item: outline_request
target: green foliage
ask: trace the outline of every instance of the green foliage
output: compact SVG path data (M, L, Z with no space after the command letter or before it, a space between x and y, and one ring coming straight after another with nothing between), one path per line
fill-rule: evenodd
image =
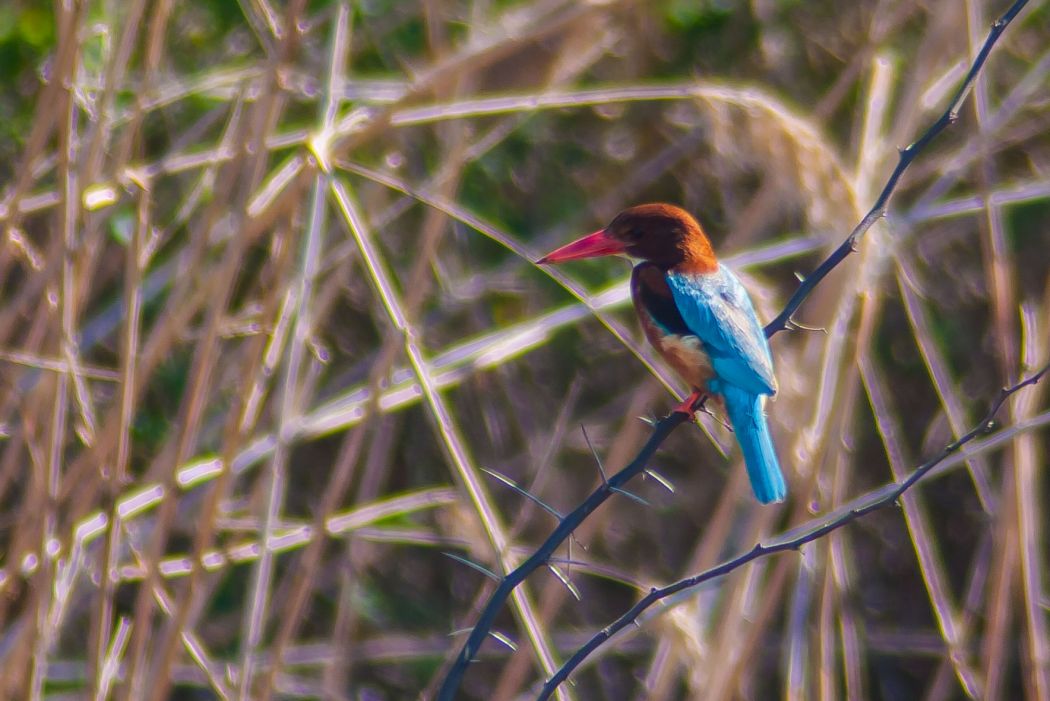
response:
M27 98L34 89L34 74L42 68L47 58L54 48L54 23L50 13L51 4L30 2L23 5L0 3L0 94L8 97L0 99L0 175L8 175L23 142L32 126L33 102Z

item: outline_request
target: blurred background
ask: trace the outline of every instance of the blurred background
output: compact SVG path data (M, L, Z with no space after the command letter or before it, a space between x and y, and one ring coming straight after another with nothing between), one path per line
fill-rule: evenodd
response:
M48 4L16 0L0 7L0 597L0 695L12 699L403 699L432 694L500 574L525 558L556 524L553 516L504 483L509 479L563 514L633 456L685 387L648 350L627 299L628 263L615 258L540 270L530 261L642 201L670 201L695 212L768 321L871 206L904 147L942 112L1006 2L995 0L866 1L530 1L70 0ZM785 505L762 507L752 499L734 439L713 418L677 429L649 465L661 478L640 479L589 517L549 571L539 570L506 608L460 690L462 699L530 699L559 664L648 590L698 572L898 479L978 423L1001 387L1047 362L1050 339L1050 8L1034 0L1003 36L954 125L914 162L883 220L800 309L801 329L772 340L780 391L768 408L791 495ZM946 462L895 507L875 513L799 551L767 557L652 610L585 661L562 699L1050 699L1046 454L1050 411L1045 382L1020 392L1002 410L996 430Z

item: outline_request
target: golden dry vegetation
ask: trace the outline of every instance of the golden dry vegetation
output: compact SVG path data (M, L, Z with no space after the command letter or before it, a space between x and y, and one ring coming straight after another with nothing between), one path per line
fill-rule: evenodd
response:
M434 694L500 574L525 559L557 523L590 491L632 459L683 388L644 344L626 296L627 264L608 260L545 270L532 264L539 254L602 225L624 205L656 200L676 202L700 216L722 257L743 275L764 321L773 318L806 275L845 238L873 203L905 147L944 111L1006 1L532 1L68 0L0 6L0 224L0 697L39 699L401 699ZM460 699L532 699L560 664L649 590L701 571L877 494L976 425L1002 388L1047 363L1050 347L1050 8L1033 0L1001 37L954 124L915 159L881 220L799 310L800 329L773 338L780 392L768 408L791 493L785 505L761 507L752 500L734 442L715 416L677 429L648 464L663 479L638 479L585 520L567 546L517 590L463 681ZM940 464L899 501L795 551L770 555L660 603L593 653L558 692L564 699L1050 699L1047 467L1049 408L1045 381L1012 395L992 429Z

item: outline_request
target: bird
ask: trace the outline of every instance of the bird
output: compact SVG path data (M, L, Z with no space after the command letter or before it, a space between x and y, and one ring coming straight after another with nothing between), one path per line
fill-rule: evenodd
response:
M632 270L630 287L632 300L646 338L653 347L692 388L692 394L673 410L691 416L703 395L713 396L724 408L741 449L754 495L763 504L784 501L787 491L765 412L765 400L778 392L771 351L747 291L736 275L716 258L713 247L696 218L682 208L667 203L649 203L624 209L604 228L561 247L537 260L536 264L554 264L579 259L622 254L639 261Z

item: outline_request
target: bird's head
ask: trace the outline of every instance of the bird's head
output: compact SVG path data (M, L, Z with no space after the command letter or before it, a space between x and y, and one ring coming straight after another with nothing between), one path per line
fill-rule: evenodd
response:
M556 263L577 259L619 254L648 261L667 269L675 268L695 272L710 272L717 268L717 262L709 241L694 217L681 208L668 204L657 203L634 206L621 212L603 229L559 248L540 259L537 264Z

